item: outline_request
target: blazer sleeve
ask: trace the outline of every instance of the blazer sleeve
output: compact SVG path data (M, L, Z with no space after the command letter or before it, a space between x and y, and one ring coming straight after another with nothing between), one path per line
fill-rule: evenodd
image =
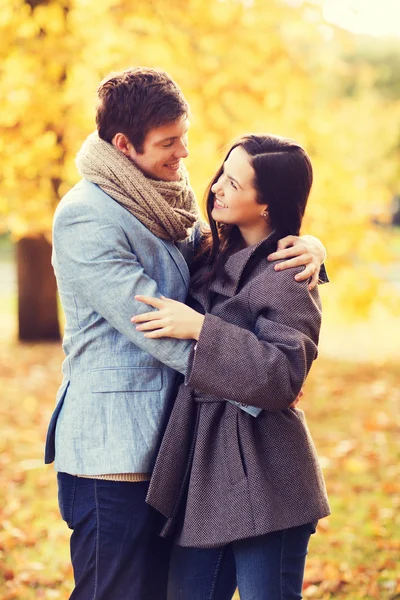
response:
M322 284L329 283L329 277L326 268L325 263L323 263L320 268L318 283L318 284Z
M279 272L279 277L272 276L272 281L265 276L257 277L250 286L248 297L248 310L254 312L255 326L252 331L223 320L217 316L207 313L196 347L191 353L186 378L187 385L220 398L226 398L270 411L278 411L288 408L298 395L317 353L317 346L321 321L321 307L317 288L308 291L308 281L295 282L293 269Z
M72 205L64 207L55 217L53 232L54 264L57 275L62 274L62 281L69 281L69 288L100 315L114 328L136 345L164 364L180 372L185 374L192 341L167 338L153 340L144 337L142 333L137 331L130 320L133 315L149 311L151 308L135 300L134 296L138 294L161 297L156 282L148 276L134 254L120 225L106 219L92 206L85 210L80 206L79 213Z

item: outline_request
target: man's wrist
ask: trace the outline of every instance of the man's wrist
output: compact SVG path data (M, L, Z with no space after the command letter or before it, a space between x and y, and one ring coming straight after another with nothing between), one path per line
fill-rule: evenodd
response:
M326 260L327 255L326 250L324 246L320 240L314 236L307 234L307 235L300 236L305 240L307 244L312 246L315 250L318 255L321 264L325 262Z

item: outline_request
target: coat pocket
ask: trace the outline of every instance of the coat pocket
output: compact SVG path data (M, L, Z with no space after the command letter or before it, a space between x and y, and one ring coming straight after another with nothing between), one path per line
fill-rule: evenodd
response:
M108 368L99 368L91 370L91 392L96 393L130 392L151 391L160 391L162 388L162 370L158 367L122 367L118 368L110 367Z
M239 414L237 410L235 410L225 415L224 426L225 462L230 483L234 485L238 483L247 477L244 455L241 443L239 427Z

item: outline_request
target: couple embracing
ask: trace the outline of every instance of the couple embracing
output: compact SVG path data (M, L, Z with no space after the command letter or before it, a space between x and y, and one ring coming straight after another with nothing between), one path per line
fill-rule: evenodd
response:
M298 237L313 178L310 158L296 141L272 135L245 135L234 142L209 187L207 198L208 226L200 222L197 206L182 160L187 157L188 106L177 84L163 71L137 67L109 77L100 85L96 117L97 131L86 139L76 159L82 180L61 200L55 215L53 234L53 263L65 316L63 379L47 435L46 463L55 461L61 515L71 529L71 554L75 583L72 600L229 600L238 586L241 600L299 600L309 539L319 520L330 512L316 453L302 411L296 408L301 389L316 355L321 316L317 282L325 251L320 241L310 236Z

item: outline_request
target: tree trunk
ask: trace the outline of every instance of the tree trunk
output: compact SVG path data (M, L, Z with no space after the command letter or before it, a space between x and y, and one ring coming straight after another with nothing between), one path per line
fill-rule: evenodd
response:
M57 307L57 291L56 282L51 263L51 245L44 236L30 238L22 238L17 244L18 299L19 339L23 341L37 341L60 340L60 332Z

